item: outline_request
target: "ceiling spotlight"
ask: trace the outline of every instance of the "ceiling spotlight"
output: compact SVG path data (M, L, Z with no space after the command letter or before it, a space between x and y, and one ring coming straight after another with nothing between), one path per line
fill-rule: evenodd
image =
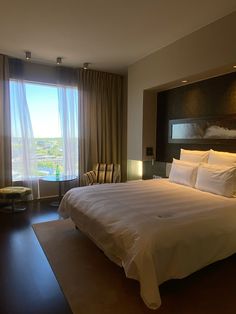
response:
M56 62L57 66L58 65L62 64L62 57L57 57Z
M25 55L26 60L30 60L31 58L31 52L29 51L27 51L26 50Z
M83 69L86 70L87 70L90 64L91 63L85 62L83 65Z
M180 81L183 83L187 83L189 81L185 80Z

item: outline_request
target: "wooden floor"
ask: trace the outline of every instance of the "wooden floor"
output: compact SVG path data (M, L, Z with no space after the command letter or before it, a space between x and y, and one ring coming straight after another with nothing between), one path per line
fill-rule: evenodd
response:
M57 208L50 206L48 201L30 203L26 211L19 213L12 214L0 213L0 314L70 314L72 313L46 258L31 227L31 224L58 219Z
M21 213L11 214L0 213L0 314L72 314L72 313L37 239L31 226L35 223L58 219L57 208L49 206L49 202L42 202L29 203L27 211ZM160 314L200 314L214 314L218 313L231 314L236 314L236 253L229 258L209 266L182 280L171 281L163 284L160 288L163 304L159 310Z

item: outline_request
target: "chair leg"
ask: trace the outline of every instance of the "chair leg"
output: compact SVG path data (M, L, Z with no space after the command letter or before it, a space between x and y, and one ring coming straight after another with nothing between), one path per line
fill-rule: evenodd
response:
M19 212L21 212L27 208L19 208L16 206L15 199L11 199L10 201L10 205L8 202L8 205L3 206L0 210L0 212L8 214L13 214Z
M21 212L26 210L26 207L17 207L15 203L15 199L12 199L12 213L16 213Z
M16 212L15 211L15 199L12 199L12 213Z

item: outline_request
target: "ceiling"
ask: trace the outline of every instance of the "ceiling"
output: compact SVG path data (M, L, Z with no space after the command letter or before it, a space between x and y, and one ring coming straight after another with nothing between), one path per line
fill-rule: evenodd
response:
M32 52L32 61L47 64L55 64L56 57L62 57L64 66L80 67L85 62L90 62L93 69L122 73L126 71L128 66L147 55L229 14L236 10L236 0L177 0L62 0L26 0L22 1L16 0L2 0L0 15L0 53L24 59L24 53L27 49Z

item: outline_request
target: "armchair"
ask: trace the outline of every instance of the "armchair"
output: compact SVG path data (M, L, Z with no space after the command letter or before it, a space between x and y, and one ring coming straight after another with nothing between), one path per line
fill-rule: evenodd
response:
M86 172L83 176L83 181L84 185L102 184L105 183L116 183L120 182L120 165L116 164L97 163L94 167L92 171Z

